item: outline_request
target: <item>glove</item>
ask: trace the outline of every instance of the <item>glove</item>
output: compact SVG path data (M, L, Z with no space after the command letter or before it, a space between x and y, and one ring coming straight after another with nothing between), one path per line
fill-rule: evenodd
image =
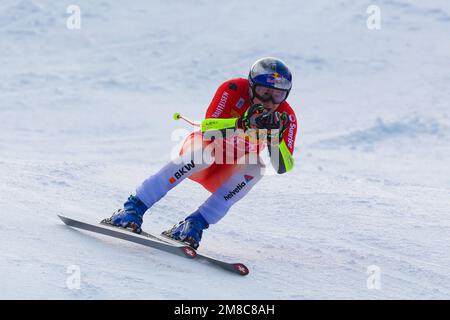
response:
M247 111L242 116L237 119L236 123L236 127L237 129L241 129L245 131L249 129L258 129L257 119L263 114L264 114L264 110L265 110L262 104L255 104L248 108Z
M267 138L269 142L272 140L272 130L278 130L278 136L279 140L277 141L281 141L285 131L288 127L290 122L288 113L284 112L280 114L279 112L275 112L263 118L258 120L264 123L265 127L268 131ZM265 115L261 116L262 117Z
M281 117L279 112L274 112L272 113L264 113L261 115L255 118L255 121L258 129L268 129L266 130L275 129L281 129L281 125L282 125L281 121Z
M269 113L270 112L265 112L265 108L260 104L255 104L250 107L236 122L236 128L241 129L245 131L249 129L268 129L267 138L270 142L272 135L271 130L278 130L279 137L280 141L290 122L288 113L286 112L281 113L277 112Z
M281 120L282 124L280 128L280 139L284 134L284 133L288 127L290 123L289 114L287 112L283 112L281 115Z

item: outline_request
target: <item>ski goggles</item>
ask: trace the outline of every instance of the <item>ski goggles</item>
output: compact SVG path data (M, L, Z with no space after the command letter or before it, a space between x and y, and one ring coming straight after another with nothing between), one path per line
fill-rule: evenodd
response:
M260 85L256 85L254 88L253 92L255 97L256 97L263 102L266 102L271 101L275 104L279 104L286 100L287 97L289 93L289 90L277 89L267 87Z

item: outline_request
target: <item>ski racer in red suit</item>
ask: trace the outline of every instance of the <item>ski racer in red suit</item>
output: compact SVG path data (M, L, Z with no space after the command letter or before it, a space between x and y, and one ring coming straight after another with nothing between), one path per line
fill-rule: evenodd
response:
M238 78L224 82L217 90L206 112L205 118L201 123L201 131L192 133L185 141L180 153L180 157L170 162L158 172L147 179L137 188L136 195L131 195L124 204L124 208L117 211L109 218L102 221L113 225L129 228L140 234L143 214L174 187L187 177L203 185L212 194L194 213L162 234L197 249L200 243L203 230L216 223L225 216L233 204L243 198L262 177L265 167L259 155L267 147L273 167L280 174L290 171L294 164L293 155L297 126L297 120L294 112L286 100L292 87L292 75L286 64L281 60L269 57L257 60L251 68L248 79Z

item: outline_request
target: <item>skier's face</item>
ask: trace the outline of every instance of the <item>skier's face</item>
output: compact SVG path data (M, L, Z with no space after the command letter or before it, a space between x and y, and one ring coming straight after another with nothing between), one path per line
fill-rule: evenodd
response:
M253 102L254 104L258 104L259 103L263 105L267 112L272 112L276 110L279 105L280 104L274 104L271 100L267 101L262 101L256 97L254 97Z

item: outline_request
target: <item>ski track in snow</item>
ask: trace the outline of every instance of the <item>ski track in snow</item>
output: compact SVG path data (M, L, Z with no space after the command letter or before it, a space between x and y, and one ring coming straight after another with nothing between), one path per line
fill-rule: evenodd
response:
M19 1L5 0L0 4L0 93L0 151L0 203L4 209L0 229L0 298L57 299L389 299L448 299L450 292L450 131L449 104L450 98L449 55L450 7L448 1L353 1L301 3L297 1L276 1L269 9L255 1L228 1L226 6L202 0L179 2L134 1L126 6L104 1L76 1L82 11L82 30L70 31L66 27L68 1L57 2L47 0ZM282 176L268 176L218 224L205 231L200 251L232 261L246 263L251 275L242 278L217 268L129 243L69 228L61 224L57 214L96 222L111 214L142 180L165 164L177 142L170 139L175 128L186 135L191 128L170 119L175 110L199 120L219 83L227 79L245 75L253 60L267 55L282 57L293 69L295 85L289 99L299 118L294 171ZM186 181L153 207L145 218L144 229L158 233L172 225L197 208L209 194L194 182ZM382 30L370 32L366 27L366 8L373 3L381 6ZM67 288L67 268L74 264L81 268L81 289L73 290ZM381 269L381 290L367 289L367 267L374 265Z

